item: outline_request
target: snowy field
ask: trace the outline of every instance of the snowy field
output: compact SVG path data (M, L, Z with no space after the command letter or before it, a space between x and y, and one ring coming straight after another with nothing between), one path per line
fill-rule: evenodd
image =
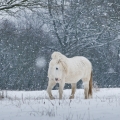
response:
M54 95L56 99L54 100L49 100L46 91L7 91L7 98L1 99L0 102L0 120L120 120L120 88L104 88L106 89L101 89L98 91L93 90L93 99L85 100L84 98L83 89L77 89L74 100L70 100L68 99L71 91L69 90L64 90L64 93L62 101L58 99L58 92L57 90L53 90L53 95Z

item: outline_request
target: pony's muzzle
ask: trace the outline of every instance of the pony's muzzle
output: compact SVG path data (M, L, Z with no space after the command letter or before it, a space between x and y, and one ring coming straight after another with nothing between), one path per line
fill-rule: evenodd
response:
M58 81L58 78L55 78L55 81Z

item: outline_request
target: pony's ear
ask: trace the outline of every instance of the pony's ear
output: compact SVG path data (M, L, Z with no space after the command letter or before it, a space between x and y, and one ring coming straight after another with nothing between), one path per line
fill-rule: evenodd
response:
M62 56L60 52L53 52L51 56L52 59L58 59L62 57L60 56Z
M51 56L52 59L55 59L56 58L56 54L54 52Z
M53 52L51 56L52 59L57 59L59 55L59 53L57 52Z

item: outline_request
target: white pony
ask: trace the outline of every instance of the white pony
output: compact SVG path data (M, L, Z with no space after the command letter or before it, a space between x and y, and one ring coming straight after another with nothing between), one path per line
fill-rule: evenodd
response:
M50 99L54 99L54 98L51 92L52 88L57 84L55 83L59 83L59 99L62 99L63 90L65 83L71 83L72 90L70 98L71 100L72 98L73 100L76 89L76 83L81 79L82 79L84 86L84 91L85 99L92 97L92 66L90 61L86 58L82 56L77 56L72 58L68 58L59 52L55 52L51 55L52 59L49 64L48 75L49 80L48 83L47 92L50 98Z

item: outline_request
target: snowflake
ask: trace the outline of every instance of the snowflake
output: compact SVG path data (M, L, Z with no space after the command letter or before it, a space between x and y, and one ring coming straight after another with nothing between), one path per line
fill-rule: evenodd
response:
M36 60L36 66L40 68L41 68L45 67L46 63L46 61L44 57L38 57Z

